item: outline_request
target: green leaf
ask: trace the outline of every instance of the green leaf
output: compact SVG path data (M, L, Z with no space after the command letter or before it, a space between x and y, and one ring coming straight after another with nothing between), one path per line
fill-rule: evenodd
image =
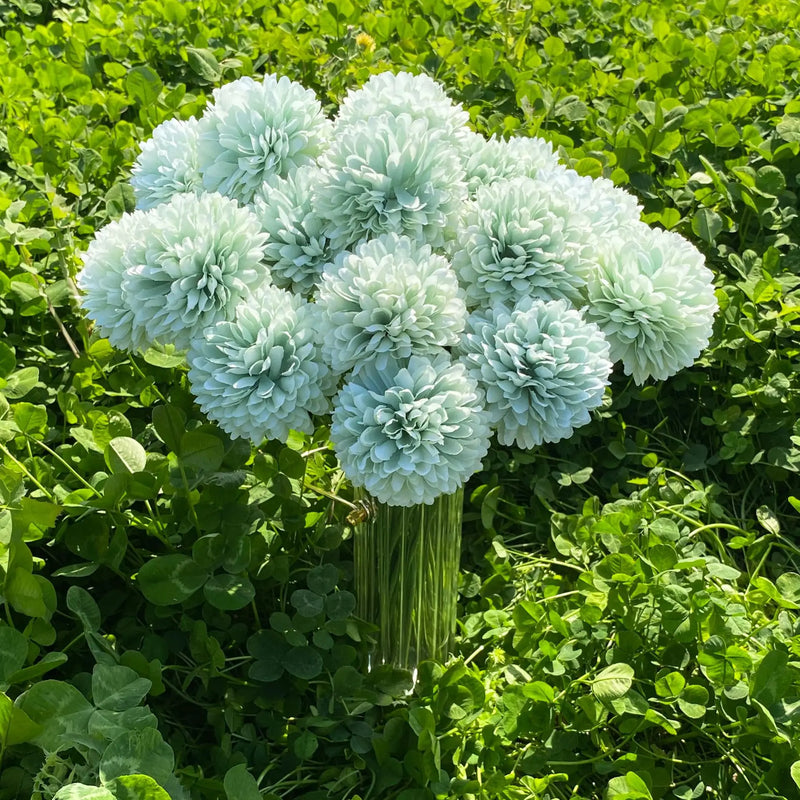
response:
M610 700L621 697L631 688L635 674L633 668L627 663L617 663L609 666L602 670L591 682L591 688L594 695L602 701Z
M119 474L130 474L144 470L146 465L146 451L137 441L129 437L122 436L113 438L105 448L105 460L112 473Z
M121 181L112 186L105 195L106 212L113 220L121 217L124 213L131 212L136 209L136 202L135 195L131 186L125 181Z
M316 735L310 731L304 731L294 740L293 747L294 754L301 760L306 760L312 757L318 748L318 740Z
M298 589L293 592L290 599L292 604L299 614L304 617L314 617L321 613L324 608L324 598L312 591L303 589Z
M180 456L181 440L186 430L186 415L182 410L172 404L158 405L152 411L152 421L156 433L171 451Z
M53 800L118 800L115 796L108 788L101 786L91 786L78 783L74 783L63 787L54 795Z
M86 590L79 586L73 585L68 589L66 598L67 606L79 619L84 626L84 630L95 631L99 630L101 622L101 616L99 607L93 598Z
M179 554L155 557L144 564L139 571L137 580L146 599L157 606L165 606L177 604L190 597L193 593L201 588L208 578L208 571L197 564L187 556Z
M125 80L126 91L130 97L142 107L150 106L157 100L163 87L161 79L153 70L146 66L136 66L129 70Z
M356 607L356 597L350 592L344 591L340 591L328 595L325 599L325 610L328 617L332 620L343 620L348 618L354 611Z
M114 411L110 411L107 415L103 415L96 420L92 427L92 435L95 443L102 451L115 437L130 437L132 433L132 429L130 423L121 413Z
M151 681L141 677L133 670L121 665L111 665L97 664L94 668L92 675L92 695L94 703L98 708L113 711L124 711L139 704L151 687Z
M14 705L4 693L0 693L0 762L5 748L31 741L41 733L41 726L33 722L27 714L20 708Z
M117 777L107 785L112 790L115 800L171 800L170 794L153 778L144 774L132 774Z
M76 736L86 734L88 730L88 722L94 708L75 687L65 682L53 680L45 680L36 683L17 699L17 704L28 716L34 722L42 727L42 731L36 738L36 743L46 752L55 752L73 747Z
M14 349L4 342L0 342L0 378L4 378L10 374L14 369L16 365L16 359Z
M2 391L6 398L10 400L16 400L22 398L38 384L39 380L39 373L38 368L32 367L26 367L13 373L6 378L6 385Z
M221 78L222 70L218 61L212 51L206 48L186 47L188 63L191 69L202 79L210 83L215 83Z
M790 774L796 785L800 788L800 760L793 762L790 768Z
M705 715L707 706L709 699L709 692L704 686L697 684L691 684L685 687L677 701L678 706L685 715L693 719L700 719Z
M14 610L31 617L47 617L49 613L43 591L43 583L48 583L42 576L36 575L21 567L13 567L6 577L5 588L6 600Z
M339 578L339 570L333 564L323 564L315 567L310 570L307 577L307 584L310 590L320 595L327 594L335 589Z
M99 767L100 778L103 783L107 783L116 778L139 773L150 776L160 783L164 783L172 777L174 766L174 756L172 750L156 729L147 728L143 730L130 732L120 736L110 743L103 753Z
M47 422L47 411L44 405L35 405L25 402L18 402L13 407L13 417L17 426L22 433L37 438L42 438L47 431L48 427Z
M189 431L182 436L179 449L180 459L184 466L195 470L207 472L214 472L221 466L224 456L224 447L222 441L217 437L213 435L195 431Z
M722 231L723 225L722 218L715 212L706 208L700 208L694 215L692 219L692 231L708 244L713 244L718 234Z
M261 800L262 796L258 789L258 784L248 770L246 764L239 764L229 769L226 773L223 780L223 784L226 794L227 800Z
M227 574L219 574L210 578L202 588L207 601L213 606L224 611L238 610L249 604L255 596L255 589L247 576L239 576Z
M3 624L0 628L0 684L5 683L9 676L23 667L28 653L28 640L24 635Z
M323 666L323 660L321 654L314 648L307 646L292 647L283 657L282 663L287 672L299 678L307 680L315 678L322 672Z

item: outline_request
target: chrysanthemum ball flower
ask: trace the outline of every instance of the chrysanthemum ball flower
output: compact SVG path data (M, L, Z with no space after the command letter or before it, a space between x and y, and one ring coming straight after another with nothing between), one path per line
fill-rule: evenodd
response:
M199 122L198 156L204 189L249 203L268 176L285 177L300 166L313 163L322 151L330 134L331 124L323 114L320 103L312 91L286 78L268 74L260 82L245 76L214 91L213 102L206 110Z
M425 74L414 75L406 72L393 73L389 71L373 75L360 88L349 91L341 102L335 122L336 131L340 131L355 122L366 121L386 113L395 117L405 114L428 121L430 130L440 130L453 146L473 135L467 125L470 116L460 105L453 102L447 95L442 86Z
M693 364L710 339L714 315L718 307L713 288L713 275L705 266L702 254L679 234L651 228L642 222L622 235L609 240L599 252L599 263L587 286L587 318L599 324L610 344L612 360L622 360L624 370L639 385L650 377L662 380Z
M576 171L560 165L544 167L536 174L537 179L549 187L551 192L558 195L567 205L574 216L583 220L582 230L586 241L591 244L596 244L605 237L622 229L639 224L642 208L636 197L622 188L616 186L608 178L583 176Z
M494 302L513 304L517 298L530 295L544 299L565 298L578 303L589 265L585 257L585 246L577 229L579 224L559 197L548 191L546 184L526 177L507 180L499 180L478 190L475 200L469 204L458 231L453 258L453 265L466 292L468 306L475 308Z
M148 218L144 211L136 211L125 215L100 229L82 257L84 264L76 279L78 285L84 293L80 302L101 333L116 348L133 350L146 349L150 340L146 327L135 321L134 310L136 299L127 297L122 287L129 264L141 263L143 258L142 246Z
M317 211L326 221L325 230L336 250L350 249L363 240L392 232L438 247L443 245L453 228L466 195L463 166L453 147L441 130L431 129L427 119L401 114L396 117L385 114L369 120L355 122L340 131L320 160L323 177L316 189L314 201Z
M252 208L269 237L265 249L265 261L268 265L275 285L306 295L312 292L318 282L325 264L331 261L333 256L329 240L323 231L324 222L314 210L312 203L312 192L322 172L315 166L305 166L299 168L285 179L274 177L268 180L255 196Z
M551 170L559 168L559 162L551 144L542 138L534 137L512 137L507 140L497 138L485 139L481 134L473 133L466 141L467 145L463 152L469 195L473 197L479 188L499 180L506 180L517 177L527 177L534 178L542 170Z
M486 394L486 408L500 443L529 449L544 442L556 442L571 435L574 429L590 422L589 412L600 405L612 366L609 356L609 345L597 325L588 322L562 299L548 302L525 297L512 310L500 304L471 315L460 349L463 362Z
M239 300L269 280L269 271L262 263L266 238L255 215L235 202L218 194L182 194L147 212L141 228L142 245L126 254L127 268L123 277L122 290L132 311L134 324L146 332L150 342L170 343L181 349L187 349L191 339L207 326L221 320L230 319Z
M377 360L379 368L383 369L389 358L402 359L415 354L430 354L457 343L466 321L466 309L456 276L445 257L432 253L430 246L417 244L408 238L392 233L361 244L353 254L344 254L325 269L316 301L321 310L321 325L323 337L323 354L335 373L341 374L368 360Z
M147 210L167 201L175 194L200 191L203 187L198 165L198 120L191 118L187 120L174 119L163 122L154 129L151 138L142 143L140 153L133 165L130 183L133 189L138 209Z
M299 297L273 286L266 286L239 303L233 321L220 321L193 338L188 354L190 385L202 410L232 436L247 439L257 444L265 438L286 440L291 430L313 433L314 427L312 415L325 413L329 404L324 389L331 386L329 374L319 355L318 338L314 321L315 309Z
M439 495L452 493L479 469L488 448L490 433L480 391L462 363L450 363L449 355L443 353L434 357L414 356L403 362L388 361L384 369L378 369L374 362L368 364L344 386L335 399L331 432L335 451L345 473L354 485L364 488L381 502L401 506L432 503Z

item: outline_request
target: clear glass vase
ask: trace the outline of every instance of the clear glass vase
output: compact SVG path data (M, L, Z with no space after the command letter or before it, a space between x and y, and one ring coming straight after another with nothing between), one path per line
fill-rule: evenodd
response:
M354 545L355 584L359 613L364 619L378 626L377 641L370 658L369 669L385 663L416 673L418 663L427 659L444 661L449 654L455 629L463 502L463 488L450 495L439 496L432 505L400 507L377 502L364 492L357 493L356 499L365 510L365 519L356 525Z

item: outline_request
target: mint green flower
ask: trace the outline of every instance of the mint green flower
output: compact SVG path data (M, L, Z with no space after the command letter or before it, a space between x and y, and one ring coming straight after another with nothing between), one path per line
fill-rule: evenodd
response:
M198 164L198 120L191 118L187 120L174 119L163 122L153 130L152 137L141 144L141 151L133 165L130 183L134 191L137 209L147 210L167 201L176 193L197 193L203 189Z
M371 76L362 87L349 91L341 103L334 123L337 132L357 122L369 121L376 117L386 114L396 117L405 114L417 119L426 119L430 129L440 131L456 147L473 135L467 125L470 116L460 105L453 102L446 94L443 87L425 74L414 75L406 72L393 73L388 71Z
M485 139L481 134L473 133L467 140L463 152L469 195L473 197L481 186L488 185L500 180L507 180L518 177L534 178L542 170L558 169L560 164L551 144L542 138L518 136L506 140L498 138Z
M579 222L557 195L552 194L543 182L526 177L499 180L478 189L475 200L468 204L453 244L453 265L465 290L468 306L474 308L497 302L512 304L520 297L531 296L549 300L565 298L574 303L580 302L581 292L590 265L579 229Z
M490 433L480 391L462 363L451 363L448 355L443 353L433 357L413 356L406 361L387 360L382 369L374 362L367 363L343 388L334 400L331 434L336 454L345 473L355 486L364 488L381 502L399 506L430 504L440 495L452 493L479 469L488 448Z
M147 348L151 341L146 325L135 319L134 310L137 300L127 295L123 287L127 270L130 266L142 263L144 259L143 244L150 216L143 211L135 211L99 229L82 258L84 265L75 280L83 293L81 303L90 318L96 323L98 330L115 347L134 351Z
M324 148L332 127L314 93L288 78L268 74L260 82L245 76L214 91L213 102L206 110L199 122L198 152L199 166L204 188L208 191L217 192L249 204L264 181L274 175L284 178L300 166L313 164Z
M549 301L525 298L510 309L500 304L471 315L460 348L463 363L486 394L486 409L500 443L529 449L544 442L556 442L570 436L574 430L590 421L589 412L601 404L612 366L609 356L609 345L597 325L588 322L563 300Z
M388 233L396 233L436 247L441 247L452 232L466 194L463 167L447 136L441 129L431 128L428 120L403 113L396 117L386 114L367 120L354 122L338 132L329 149L320 159L323 176L315 192L314 203L317 211L326 221L325 231L335 250L350 249L362 241Z
M269 237L265 246L264 260L269 267L275 285L306 295L311 293L319 281L324 265L333 260L333 253L329 240L324 232L324 221L314 210L312 202L312 192L321 175L321 171L312 165L299 168L285 179L274 177L267 181L258 192L251 207L261 223L263 229Z
M321 312L320 321L323 339L323 354L335 373L341 374L369 359L378 361L378 367L382 369L390 358L403 359L415 354L432 354L457 343L466 321L466 309L456 276L445 257L433 253L429 245L419 244L404 236L387 234L358 246L354 253L345 253L325 270L316 300Z
M147 343L173 344L180 349L186 349L193 338L209 325L221 320L230 319L239 300L270 280L268 269L262 262L266 237L262 232L258 220L249 210L218 194L178 194L166 203L147 212L139 232L141 239L125 256L126 268L122 280L122 292L132 313L134 326L146 334Z
M190 385L201 409L231 436L247 439L258 444L265 438L285 441L292 429L311 434L314 430L313 415L325 413L330 405L324 391L334 389L329 374L320 357L314 307L295 295L272 286L266 286L238 303L233 320L217 322L193 338L188 354Z
M679 234L651 228L642 222L606 242L598 252L598 264L586 287L587 318L597 323L609 341L612 361L621 360L625 373L641 384L650 377L662 380L693 364L709 341L718 304L714 294L713 275L705 266L702 254Z

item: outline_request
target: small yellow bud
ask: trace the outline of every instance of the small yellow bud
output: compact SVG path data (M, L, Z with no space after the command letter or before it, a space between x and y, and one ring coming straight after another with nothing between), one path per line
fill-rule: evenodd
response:
M358 33L355 40L358 47L369 52L373 52L375 49L375 40L368 34L364 32Z

